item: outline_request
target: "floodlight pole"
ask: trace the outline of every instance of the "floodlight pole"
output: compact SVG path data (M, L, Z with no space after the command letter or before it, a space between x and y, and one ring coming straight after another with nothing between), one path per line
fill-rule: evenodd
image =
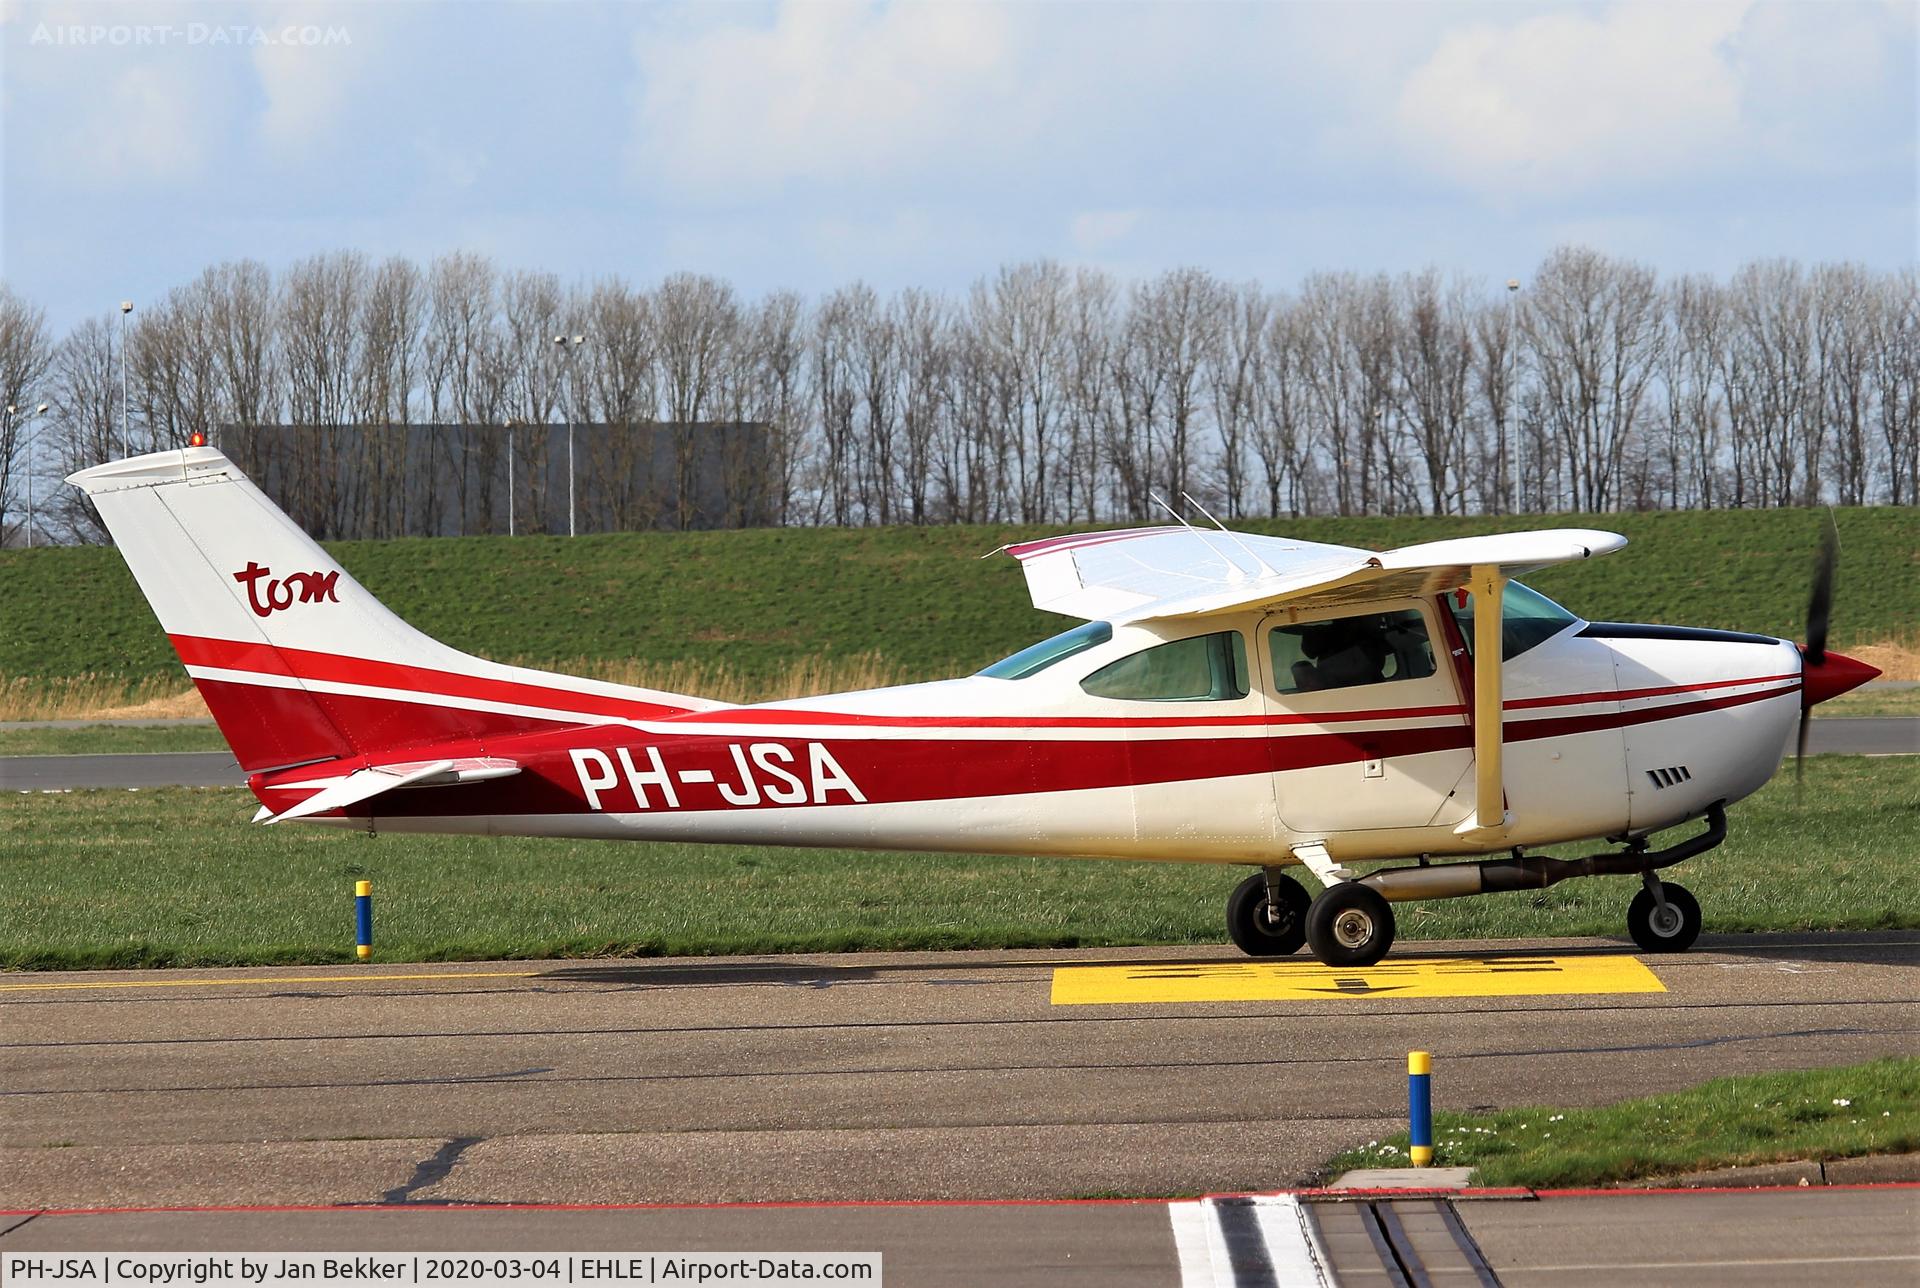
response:
M581 335L555 335L554 342L561 354L565 378L562 395L565 406L567 429L568 495L569 513L569 537L577 536L577 518L575 473L574 431L571 396L573 380L573 362L579 346L584 343L585 337Z
M1509 279L1506 284L1508 293L1508 356L1509 368L1507 398L1507 425L1503 429L1501 437L1501 449L1506 458L1505 466L1511 480L1510 512L1517 515L1521 509L1521 490L1519 460L1519 432L1515 386L1518 372L1518 341L1515 306L1520 285L1519 279ZM1510 436L1513 441L1510 450L1507 441Z
M4 406L4 416L0 418L0 442L11 446L11 430L16 408L10 403ZM29 452L28 466L29 476L29 495L28 499L29 517L29 541L30 543L32 508L31 479L31 457Z
M131 457L130 407L128 373L128 323L134 306L131 300L123 300L120 305L122 322L121 330L122 418L123 451Z
M26 436L28 517L27 522L27 548L32 549L35 543L36 514L33 471L33 448L37 418L48 410L48 404L43 402L36 407L28 418L28 430Z
M515 520L514 487L515 480L513 450L513 437L512 432L516 421L509 419L505 422L508 475L509 523L509 537L515 536Z

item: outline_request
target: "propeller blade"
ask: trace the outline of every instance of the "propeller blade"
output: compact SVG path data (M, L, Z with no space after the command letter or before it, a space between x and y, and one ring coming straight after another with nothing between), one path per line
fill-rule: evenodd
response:
M1837 527L1830 512L1829 521L1824 531L1815 570L1807 617L1805 654L1808 662L1816 666L1824 663L1830 623L1835 571L1838 553Z

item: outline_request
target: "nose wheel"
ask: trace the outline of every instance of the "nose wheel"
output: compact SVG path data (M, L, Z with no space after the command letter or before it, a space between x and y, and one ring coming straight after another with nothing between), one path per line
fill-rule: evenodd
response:
M1646 885L1633 899L1627 912L1627 924L1630 935L1638 947L1647 952L1679 952L1691 947L1700 932L1702 919L1698 902L1683 886L1661 881L1648 872Z
M1339 881L1329 886L1313 900L1306 917L1306 939L1315 956L1325 965L1337 967L1361 967L1375 964L1390 950L1395 934L1395 920L1389 903L1371 887L1352 881Z
M1234 888L1227 901L1226 918L1230 938L1243 952L1256 957L1286 956L1295 952L1307 941L1306 921L1310 898L1299 883L1278 872L1261 872L1253 875Z

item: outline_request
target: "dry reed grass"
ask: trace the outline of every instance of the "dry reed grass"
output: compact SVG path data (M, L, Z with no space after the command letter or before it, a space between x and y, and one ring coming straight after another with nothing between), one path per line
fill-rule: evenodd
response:
M1881 679L1891 681L1920 681L1920 631L1902 638L1895 638L1841 650L1848 656L1882 670Z

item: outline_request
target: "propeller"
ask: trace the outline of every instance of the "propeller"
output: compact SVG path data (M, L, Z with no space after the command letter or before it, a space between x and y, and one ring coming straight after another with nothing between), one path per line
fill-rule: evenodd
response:
M1816 563L1806 622L1806 642L1803 648L1803 669L1825 664L1838 545L1837 526L1830 510ZM1803 695L1803 709L1799 727L1796 763L1796 793L1804 774L1812 707Z

